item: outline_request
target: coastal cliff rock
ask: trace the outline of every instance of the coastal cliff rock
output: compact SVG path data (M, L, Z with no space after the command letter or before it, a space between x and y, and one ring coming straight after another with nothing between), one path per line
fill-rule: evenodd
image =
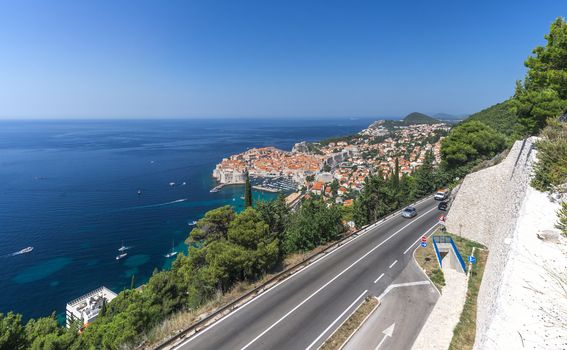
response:
M492 345L489 335L489 331L502 301L501 297L505 292L502 288L502 282L507 264L511 255L511 248L520 215L520 210L528 189L534 161L534 143L536 138L532 137L522 141L516 142L505 159L501 163L486 169L467 175L459 189L447 217L446 226L448 231L486 245L489 250L489 255L478 297L477 327L475 344L474 349L490 349Z

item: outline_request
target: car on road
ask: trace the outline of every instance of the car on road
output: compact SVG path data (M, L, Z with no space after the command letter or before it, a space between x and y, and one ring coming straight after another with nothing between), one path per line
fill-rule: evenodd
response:
M450 193L448 189L439 189L434 196L435 201L436 200L443 201L449 197L449 193Z
M449 201L444 201L439 203L438 208L440 210L446 211L448 209Z
M408 206L402 210L402 217L407 218L412 218L416 216L417 215L417 211L415 207L411 206Z

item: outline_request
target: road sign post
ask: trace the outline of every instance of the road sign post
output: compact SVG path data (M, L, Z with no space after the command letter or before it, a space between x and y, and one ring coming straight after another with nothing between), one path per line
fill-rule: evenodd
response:
M421 242L421 246L425 248L427 245L427 243L425 242Z
M422 236L421 238L421 242L426 242L427 241L427 237L426 236Z
M473 263L472 264L476 263L476 259L475 257L471 255L471 256L468 257L468 258L469 263Z

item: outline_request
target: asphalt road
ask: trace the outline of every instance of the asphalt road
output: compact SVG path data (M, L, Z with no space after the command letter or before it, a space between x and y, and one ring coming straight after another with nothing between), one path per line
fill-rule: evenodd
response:
M412 259L412 248L417 246L419 238L437 224L440 213L437 209L437 202L430 198L417 205L418 217L406 219L398 215L375 225L354 239L279 284L212 325L184 341L175 349L316 349L341 323L366 295L380 295L400 274Z
M345 350L358 350L362 349L403 350L410 349L434 307L440 295L415 262L411 260L400 274L380 297L381 305L370 316L343 348Z

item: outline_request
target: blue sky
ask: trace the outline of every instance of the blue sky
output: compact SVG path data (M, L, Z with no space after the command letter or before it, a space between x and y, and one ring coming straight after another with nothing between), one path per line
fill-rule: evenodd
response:
M542 45L552 19L567 14L567 4L564 0L466 1L452 0L432 1L296 1L292 0L224 1L22 1L0 2L0 118L143 117L356 117L401 116L413 111L426 112L471 113L508 98L513 92L515 81L524 77L523 61L536 45Z

